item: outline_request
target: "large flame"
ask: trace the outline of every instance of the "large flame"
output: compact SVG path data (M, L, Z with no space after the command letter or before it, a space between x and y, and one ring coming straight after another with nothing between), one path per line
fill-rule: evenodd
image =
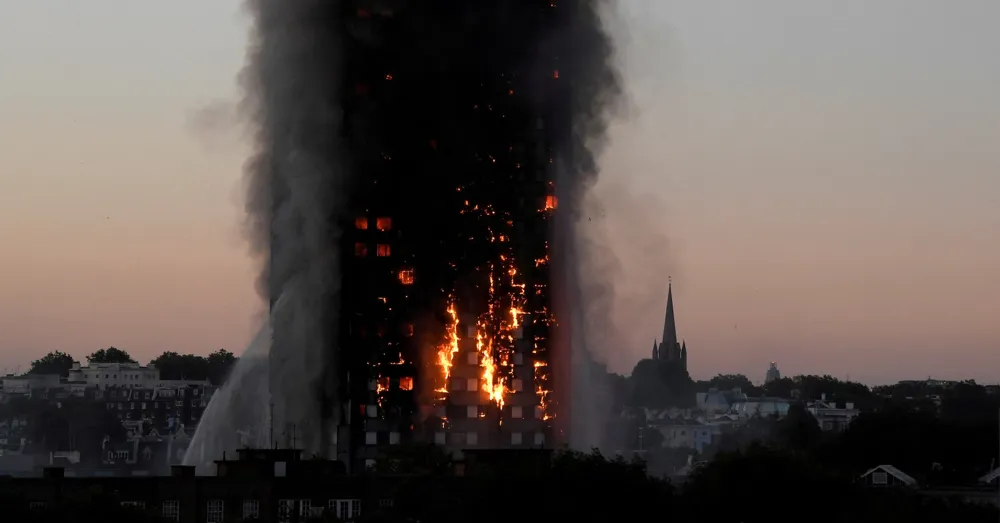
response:
M437 392L448 393L448 383L451 376L451 369L454 364L454 357L459 351L458 320L458 313L453 300L448 306L446 311L449 317L447 328L446 340L438 348L438 364L442 367L444 382L442 386Z
M498 214L492 206L472 204L466 199L461 213L473 219L481 219L486 222L484 239L496 247L497 258L476 269L487 278L485 302L486 310L475 319L475 337L480 369L479 376L480 390L489 401L499 407L501 413L509 395L522 389L531 390L523 384L516 385L514 377L516 346L526 322L552 325L552 319L546 306L533 311L527 311L527 286L515 261L514 242L511 235L514 231L514 221L507 216ZM437 392L445 394L442 400L446 400L455 354L459 351L458 322L455 298L449 298L447 312L450 320L447 326L445 338L438 347L438 361L445 384ZM535 336L531 353L521 355L534 361L534 389L543 420L552 418L548 410L548 378L546 337ZM547 252L543 257L533 260L536 268L548 264L549 258ZM534 284L534 294L543 294L545 284ZM553 210L553 199L548 198L544 210Z

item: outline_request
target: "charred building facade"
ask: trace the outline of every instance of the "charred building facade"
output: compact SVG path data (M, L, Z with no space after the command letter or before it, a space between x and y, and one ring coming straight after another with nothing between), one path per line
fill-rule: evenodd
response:
M333 388L324 411L331 426L329 438L337 458L356 467L377 456L382 448L418 440L456 448L538 448L556 443L551 422L556 414L553 334L555 319L551 285L550 242L559 206L556 171L569 155L572 124L572 66L567 59L576 10L551 0L398 2L354 0L334 3L344 39L341 68L343 120L342 141L350 179L344 211L338 220L341 279L331 367Z

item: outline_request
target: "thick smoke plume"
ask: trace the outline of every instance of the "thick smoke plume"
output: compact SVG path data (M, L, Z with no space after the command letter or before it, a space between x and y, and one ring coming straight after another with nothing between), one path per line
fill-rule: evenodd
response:
M557 182L560 190L560 213L555 232L555 280L558 317L566 319L558 341L562 350L569 349L569 358L559 363L569 366L570 390L561 391L563 399L569 394L570 435L569 442L573 448L584 449L604 446L609 440L607 417L611 404L611 392L598 367L599 355L610 346L607 327L612 326L610 305L614 290L605 267L599 266L600 261L615 260L604 244L605 239L594 226L596 206L591 195L599 176L600 156L607 145L608 126L622 95L622 84L615 62L614 42L604 21L615 12L616 1L590 1L577 4L578 13L567 52L571 67L571 128L566 135L572 138L558 151L562 160Z
M253 430L252 442L261 442L263 433L276 436L269 444L290 443L316 454L327 451L327 427L321 426L323 402L335 387L333 368L336 294L339 283L336 222L333 218L342 204L342 186L346 177L341 160L338 64L340 56L340 36L332 29L331 2L322 0L249 0L246 5L254 20L245 67L240 78L245 96L241 108L252 124L254 153L245 166L247 220L245 230L252 250L264 263L256 288L271 303L270 342L266 357L242 357L233 377L254 376L253 380L230 379L205 417L195 438L206 450L197 449L188 460L217 459L226 447L231 448L237 430ZM251 427L242 423L260 413L274 412L274 418Z
M353 149L398 139L399 130L413 125L434 126L442 135L442 146L457 144L469 129L453 129L443 120L456 115L455 101L479 95L447 96L447 89L462 86L482 90L468 78L498 83L511 78L517 81L517 98L545 120L546 134L552 143L559 208L551 242L556 315L561 326L555 364L569 374L556 382L557 396L571 406L570 443L577 447L598 446L603 438L599 390L592 381L589 322L609 311L586 305L600 298L602 276L585 272L594 246L583 228L588 218L584 203L596 182L609 119L621 93L612 44L601 17L614 9L612 0L555 0L376 2L383 13L391 11L393 34L377 43L383 56L392 56L412 76L425 75L424 91L403 93L415 113L389 115L400 123L351 121L351 132L342 130L343 44L351 38L372 47L375 37L339 18L352 10L334 0L247 0L254 22L247 64L241 78L246 97L242 109L252 122L255 153L247 164L247 233L253 251L265 261L257 289L272 302L270 358L243 358L233 378L216 397L195 438L206 450L192 449L187 462L216 458L240 438L229 437L274 403L274 418L265 426L252 426L254 443L273 423L276 439L294 432L297 445L312 453L330 455L329 423L336 423L337 384L337 295L341 281L337 223L354 203L348 190L365 182L363 169L349 185L347 154L360 155ZM446 167L456 172L418 172L426 166L412 168L411 177L427 177L426 187L453 192L458 165ZM559 10L561 22L550 27L525 23L549 8ZM433 202L443 194L412 195L426 204L423 216L434 213ZM442 221L414 226L424 233L435 234ZM240 376L271 376L254 384ZM513 129L502 145L518 140ZM455 241L445 232L435 242ZM516 195L517 187L505 187L502 192ZM270 383L270 399L260 391ZM534 129L534 118L521 133Z

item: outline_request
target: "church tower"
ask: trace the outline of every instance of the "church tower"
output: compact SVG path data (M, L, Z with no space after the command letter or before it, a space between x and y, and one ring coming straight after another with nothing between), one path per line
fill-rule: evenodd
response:
M653 359L680 362L682 368L687 369L687 353L686 342L682 343L678 342L673 300L672 295L672 282L668 286L668 293L666 311L661 341L658 346L654 341Z

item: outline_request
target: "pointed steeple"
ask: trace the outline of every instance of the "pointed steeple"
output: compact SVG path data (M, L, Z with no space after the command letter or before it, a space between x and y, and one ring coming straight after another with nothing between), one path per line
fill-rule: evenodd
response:
M662 337L662 346L669 351L673 350L678 345L677 338L676 325L674 315L674 309L672 297L672 281L668 285L668 296L666 309L665 320Z
M653 340L652 353L652 359L655 360L660 359L658 358L657 343L655 339Z

